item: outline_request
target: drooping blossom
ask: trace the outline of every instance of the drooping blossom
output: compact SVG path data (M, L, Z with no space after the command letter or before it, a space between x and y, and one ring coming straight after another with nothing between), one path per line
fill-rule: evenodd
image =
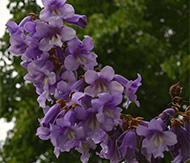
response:
M167 146L171 146L177 143L177 138L175 134L173 132L169 131L164 131L165 126L163 121L160 119L152 119L149 124L148 127L148 128L141 125L138 126L136 131L139 136L144 136L144 138L142 144L142 148L144 148L146 149L148 154L152 154L154 158L160 157L163 158L164 156L163 152L169 150Z
M67 22L85 29L87 22L86 16L75 14L74 8L70 5L66 4L66 0L42 0L44 7L40 13L39 19L35 16L28 16L18 25L11 21L7 25L10 32L11 40L11 46L9 50L16 55L22 55L22 66L28 70L28 74L23 78L33 83L39 96L37 99L45 114L43 118L39 120L40 126L37 130L37 134L42 140L46 140L50 139L54 147L54 154L58 157L60 152L69 151L73 148L82 154L80 159L84 163L88 163L90 155L89 151L96 148L97 144L101 144L102 149L98 155L103 158L110 159L111 163L122 162L120 161L131 162L136 162L135 153L137 143L140 136L137 136L134 129L123 131L120 116L122 110L118 105L122 105L122 97L124 92L127 98L127 106L132 101L139 105L135 94L138 88L141 84L141 79L140 74L135 81L130 81L116 74L111 66L107 66L99 70L94 68L97 64L96 60L97 55L91 51L94 45L91 37L87 36L81 41L76 37L75 30L67 26ZM144 127L149 128L149 124L145 121L141 123ZM51 101L48 107L46 100ZM81 74L81 68L85 74ZM151 161L157 160L152 157ZM143 146L143 150L147 146ZM164 134L167 135L164 130Z
M73 125L70 120L65 117L63 118L56 119L56 123L51 125L50 128L52 133L51 134L51 140L52 144L55 146L55 153L58 158L59 152L59 150L63 152L64 151L70 151L70 149L76 146L79 142L80 138L82 138L84 135L83 128L81 127L76 126L78 125ZM69 114L68 112L67 114ZM72 114L71 116L73 116Z
M81 65L83 65L85 70L93 69L97 64L96 59L97 55L95 53L91 52L89 52L93 47L94 45L92 41L92 38L88 36L86 36L83 41L81 41L77 38L75 38L68 42L68 47L66 50L67 54L70 54L66 57L65 61L65 65L66 69L71 70L71 71L75 70Z
M171 154L172 154L175 159L174 159L173 163L177 163L184 162L189 159L190 159L190 148L189 148L190 146L189 141L190 143L190 139L189 137L186 129L182 126L181 127L182 123L181 124L180 120L175 119L173 122L172 126L171 131L177 135L177 142L178 140L177 144L173 145L170 149Z
M120 136L118 139L119 145L118 143L119 148L118 148L120 152L123 159L125 159L125 161L131 163L129 162L134 162L135 160L136 154L135 156L136 142L137 140L135 130L133 129L131 130L127 130L121 135Z
M118 147L118 139L122 133L123 131L118 127L117 127L112 130L113 131L107 132L107 135L104 140L100 145L102 149L100 152L101 153L95 153L98 155L102 158L109 159L110 161L110 163L117 163L121 161L122 161L122 157Z
M128 108L128 107L131 102L133 102L139 107L140 105L138 99L137 101L137 96L135 94L138 89L141 85L141 76L142 75L138 74L138 78L135 80L134 81L130 80L130 81L123 77L124 76L119 75L115 75L114 80L115 80L121 84L124 88L124 92L127 98L127 100L124 105L124 107Z
M75 15L71 17L66 19L65 21L68 23L76 25L82 28L85 28L87 24L87 19L85 15L83 15L73 14Z
M61 110L60 109L59 104L56 104L52 106L45 115L45 116L40 122L41 125L44 126L49 127L50 125L51 124L55 121L56 117Z
M36 32L41 38L40 42L39 43L39 49L45 52L49 51L49 50L55 46L61 47L63 45L63 41L68 41L74 38L76 34L75 30L69 27L65 26L63 28L63 22L61 18L57 17L51 17L50 19L49 17L49 21L48 25L46 22L39 22L36 26Z
M111 95L108 93L100 93L102 94L98 94L98 98L93 100L92 101L93 108L94 107L98 109L98 113L96 115L97 120L100 124L102 129L104 129L104 131L110 131L113 129L114 125L116 126L121 123L120 116L120 114L122 110L121 108L117 107L122 101L122 95L119 93L114 93Z
M189 138L190 136L190 106L188 107L187 107L185 111L185 115L183 117L184 126L187 132Z
M44 4L44 10L43 8L41 12L40 13L40 19L47 21L48 21L49 18L53 16L60 16L62 18L66 19L72 17L74 14L74 9L71 5L67 4L65 4L66 0L42 0L43 6Z
M50 125L53 124L56 119L57 116L61 110L59 107L59 104L56 104L54 105L50 108L48 110L45 115L43 119L40 120L40 125L41 125L37 130L37 134L35 135L38 135L42 140L46 140L51 138L51 134Z
M81 79L77 81L71 85L69 85L64 81L62 80L58 82L55 89L55 93L54 95L56 99L62 99L67 100L69 98L69 94L73 91L79 92L83 90L84 86L84 80L82 77Z
M163 122L167 124L167 123L171 118L172 117L175 115L176 111L172 108L167 108L169 109L164 110L161 114L160 118L164 121Z
M56 74L52 71L54 68L53 64L49 61L47 61L41 66L43 67L39 67L33 62L32 62L28 65L28 69L29 73L24 77L24 79L29 81L33 83L36 87L37 88L36 90L39 95L38 100L41 107L45 107L45 103L46 99L50 101L51 101L50 94L54 93L55 86L54 85L56 81Z
M27 16L27 17L23 19L21 23L18 25L14 22L11 21L6 24L6 25L8 28L10 35L11 35L10 40L11 45L8 50L13 54L17 56L19 56L23 54L26 50L28 46L25 33L24 27L25 23L28 23L26 22L31 21L32 17L31 16Z
M82 154L80 158L80 160L84 163L88 163L90 156L89 150L92 149L96 150L94 149L96 149L96 145L92 139L90 138L89 138L85 141L80 141L79 143L75 149Z
M99 72L97 72L93 70L88 70L85 74L85 81L91 86L86 87L84 91L89 94L93 96L95 96L99 93L101 93L108 92L112 94L112 93L117 92L122 93L123 91L123 86L119 83L117 81L113 81L113 80L115 73L112 67L108 66L106 66Z
M66 0L42 0L43 6L44 4L44 8L40 13L40 19L47 21L49 21L50 17L58 16L59 17L68 23L76 25L82 28L85 28L87 24L87 20L85 15L79 15L75 14L74 8L69 4L65 4Z

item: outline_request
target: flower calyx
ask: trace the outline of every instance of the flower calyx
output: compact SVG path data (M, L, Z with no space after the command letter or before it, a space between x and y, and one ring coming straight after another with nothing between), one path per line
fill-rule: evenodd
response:
M173 123L172 121L171 127L180 128L183 123L179 120L174 118L172 119Z
M124 126L122 126L124 131L128 130L129 129L136 129L138 125L142 123L142 121L143 117L138 117L134 118L130 115L128 115L122 114L121 117L122 117L123 125Z
M174 98L174 97L179 96L182 92L181 81L179 81L179 82L175 84L170 87L169 92L170 96Z
M76 92L72 91L69 95L69 98L66 100L60 99L55 102L58 103L60 108L63 109L65 109L66 105L66 103L70 101L72 99L72 95ZM76 106L75 105L75 107L76 107Z
M190 120L190 106L188 106L185 111L184 115L183 116L183 122L189 122Z
M39 16L34 13L29 13L28 16L32 16L32 21L35 21Z

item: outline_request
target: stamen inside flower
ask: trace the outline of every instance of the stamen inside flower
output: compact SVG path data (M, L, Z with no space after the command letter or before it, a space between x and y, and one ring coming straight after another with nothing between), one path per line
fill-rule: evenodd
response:
M77 58L76 59L78 63L82 63L86 64L87 62L86 58L82 57L81 55L77 55Z
M154 140L154 144L157 148L159 145L163 145L164 141L164 139L163 139L161 134L158 133L155 138Z
M75 132L73 131L74 130L68 129L68 135L67 135L70 140L74 138L75 136Z

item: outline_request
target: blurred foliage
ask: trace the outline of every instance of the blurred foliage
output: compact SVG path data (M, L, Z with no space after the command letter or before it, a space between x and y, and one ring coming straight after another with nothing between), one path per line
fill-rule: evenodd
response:
M189 8L188 1L182 0L164 0L160 1L144 0L97 0L93 1L85 0L68 0L68 2L74 6L77 14L82 14L87 15L88 21L88 27L84 30L75 27L81 40L84 34L92 36L95 44L94 50L98 56L98 61L101 67L108 65L114 66L115 72L133 80L137 77L137 73L142 74L142 85L137 94L142 107L137 108L133 103L127 111L134 116L143 116L147 121L156 116L162 111L168 107L171 100L168 93L169 87L181 79L183 87L183 98L188 100L190 87L189 86L190 57L188 54L189 43L188 32L189 27L188 24ZM8 134L6 141L0 151L0 162L13 163L21 163L44 162L74 162L78 163L80 155L73 150L69 153L62 153L58 159L53 155L53 147L49 141L41 141L36 135L36 130L39 125L38 118L43 118L43 113L36 101L37 97L34 87L23 80L23 76L27 73L25 69L20 66L20 58L12 56L7 50L9 46L9 35L6 33L0 40L1 69L0 74L1 81L0 90L0 118L5 118L10 122L14 116L16 118L15 127ZM36 0L9 0L8 8L13 16L12 20L18 23L30 12L39 13L40 7L36 5ZM94 151L92 151L92 157L89 162L96 163L98 158ZM171 162L167 160L170 157L166 157L165 162ZM107 162L104 159L99 162Z

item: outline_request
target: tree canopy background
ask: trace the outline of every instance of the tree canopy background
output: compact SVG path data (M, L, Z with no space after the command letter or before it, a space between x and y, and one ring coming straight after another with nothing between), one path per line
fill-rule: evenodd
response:
M156 116L169 106L171 99L168 93L169 87L180 80L182 81L183 91L182 95L185 100L189 100L189 94L190 90L189 83L190 66L189 43L189 22L189 5L187 0L163 0L159 1L147 0L97 0L93 1L85 0L69 0L66 2L72 4L75 9L77 14L83 14L87 16L88 20L88 24L85 30L74 27L77 31L78 36L82 39L84 35L92 36L95 46L93 50L98 56L98 62L101 66L110 65L114 67L115 71L129 79L133 80L137 77L137 73L140 73L142 77L142 84L137 93L141 106L138 108L132 103L126 112L134 116L143 116L145 120L149 120ZM39 162L65 162L78 163L80 155L74 150L68 153L62 153L58 159L53 155L53 147L49 141L42 141L36 135L36 131L39 125L38 118L43 118L43 113L37 102L37 96L34 86L24 81L23 76L27 73L25 69L20 66L20 58L14 56L7 51L9 45L9 34L6 32L0 40L1 68L0 75L1 79L0 92L0 118L5 118L9 122L14 116L16 119L14 128L9 132L4 145L0 150L1 162L12 163L26 163ZM12 20L18 23L30 12L39 13L40 7L36 5L36 0L9 0L8 8L13 16ZM92 151L92 156L89 162L97 162L98 157L96 156L94 151ZM166 156L163 162L170 162L170 157ZM107 162L105 159L100 162Z

